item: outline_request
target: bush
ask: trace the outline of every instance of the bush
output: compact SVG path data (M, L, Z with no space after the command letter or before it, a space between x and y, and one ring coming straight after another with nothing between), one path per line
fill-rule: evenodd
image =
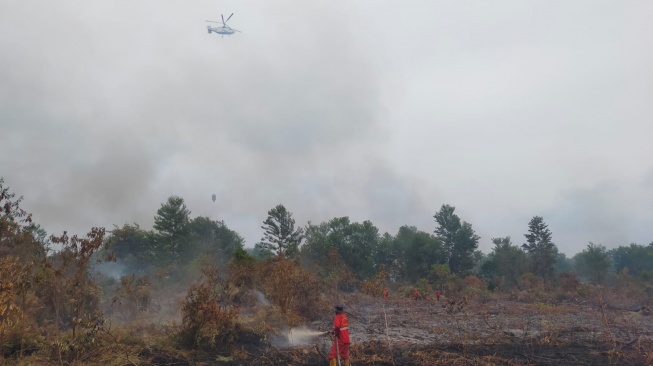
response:
M208 265L202 269L202 274L200 282L191 286L182 307L182 325L179 335L180 343L184 346L210 351L221 351L228 350L232 345L236 331L238 309L228 302L228 286L227 281L220 277L217 267Z
M135 319L139 313L148 311L151 304L151 284L148 277L136 278L133 274L128 276L123 276L120 280L120 286L116 289L115 294L112 300L112 304L115 308L116 313L125 321L131 321Z
M372 279L366 280L361 281L360 287L362 292L368 295L376 297L382 296L383 290L387 285L385 284L387 275L384 269L381 269Z
M267 299L279 308L286 317L289 325L293 326L307 320L321 319L325 311L333 304L326 304L322 299L323 291L319 291L326 288L326 283L318 279L314 273L297 265L294 261L282 258L277 258L264 263L261 273L261 287Z

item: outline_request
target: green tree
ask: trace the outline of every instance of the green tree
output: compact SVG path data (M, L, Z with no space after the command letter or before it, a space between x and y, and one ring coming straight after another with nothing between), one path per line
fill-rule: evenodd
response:
M481 275L485 278L490 281L493 286L506 289L516 286L520 278L527 270L527 260L525 252L511 242L511 237L507 237L493 238L492 240L494 247L488 257L481 270Z
M255 263L258 260L242 247L239 247L234 250L231 257L231 260L230 260L232 264L241 265L247 265Z
M394 242L394 237L387 232L380 236L377 247L375 251L375 257L374 262L376 266L384 266L386 274L391 277L395 277L399 269L399 265L400 253Z
M590 242L586 249L574 256L576 268L579 273L587 278L592 282L598 284L603 284L608 276L612 264L611 261L610 256L605 246L601 245L596 245Z
M180 260L184 255L184 251L188 249L188 238L190 218L190 213L185 204L183 198L176 196L171 196L159 209L154 219L155 238L156 242L158 258L164 263L178 264Z
M565 253L558 252L556 256L556 258L554 268L555 272L559 273L566 272L572 272L575 263L573 259L572 258L568 258Z
M242 249L244 245L244 239L236 232L228 228L223 221L216 221L206 217L195 217L189 224L189 236L193 249L192 254L196 256L204 254L213 257L216 264L221 264L226 263L237 249Z
M305 236L305 240L304 244L301 248L300 255L301 259L306 267L317 266L323 267L329 252L334 246L331 240L330 234L335 228L331 225L333 220L321 223L316 225L309 221L304 230Z
M453 274L464 274L469 272L474 266L474 252L478 247L479 236L477 236L472 228L472 225L466 222L461 222L460 218L454 213L455 207L448 205L443 205L440 210L434 216L437 226L435 232L438 238L443 242L445 251L446 261Z
M138 224L125 224L122 228L115 227L106 241L107 250L115 256L116 263L124 265L127 272L132 273L141 273L147 271L154 266L155 255L154 244L152 237L149 233L141 229Z
M427 277L430 273L433 265L446 263L446 252L441 240L437 237L429 233L417 230L417 227L402 226L395 237L394 244L401 270L400 275L405 279L412 281Z
M441 290L447 288L450 290L458 287L456 283L460 281L458 277L452 273L448 265L446 264L434 264L431 269L430 278L435 285L436 288Z
M345 246L340 248L340 253L345 261L357 276L361 278L372 276L375 272L374 254L378 246L380 236L378 228L371 223L372 222L367 220L361 223L355 222L351 224L349 236Z
M374 274L376 264L375 260L379 244L380 237L378 229L369 220L362 223L351 222L348 217L341 217L316 225L310 223L306 228L306 242L301 251L301 256L306 264L320 267L322 274L329 273L333 270L328 267L329 258L333 256L333 252L337 253L347 267L359 277L366 277Z
M645 246L632 243L628 246L621 246L610 251L609 253L613 261L616 272L622 272L626 267L631 275L639 276L649 271L653 271L653 242L647 246Z
M530 259L533 273L541 278L545 285L548 280L553 279L555 261L558 252L556 246L552 241L552 234L545 223L543 218L539 216L534 216L529 223L529 233L525 235L527 242L521 247L528 252Z
M299 247L304 237L302 228L295 228L295 221L292 217L292 213L286 210L284 206L280 204L268 212L268 216L261 227L264 231L264 236L256 246L260 251L279 256L293 257L298 253Z

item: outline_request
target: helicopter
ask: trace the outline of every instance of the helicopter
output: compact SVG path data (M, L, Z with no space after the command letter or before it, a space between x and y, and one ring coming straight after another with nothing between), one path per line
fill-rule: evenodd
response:
M222 26L214 27L207 25L207 29L209 34L213 32L220 34L223 38L224 34L229 36L239 31L230 27L226 24L228 20L232 17L234 13L233 13L225 20L223 15L221 13L222 22L213 21L207 20L206 22L218 23L218 24L222 23Z

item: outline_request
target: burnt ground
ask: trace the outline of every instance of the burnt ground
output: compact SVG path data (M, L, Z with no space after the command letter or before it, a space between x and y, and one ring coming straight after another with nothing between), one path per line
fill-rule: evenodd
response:
M352 339L352 364L359 365L653 365L653 316L625 309L618 309L608 305L598 306L590 304L558 304L526 303L503 300L470 301L459 299L435 301L392 300L386 303L379 300L359 298L345 303L350 315L350 332ZM317 337L300 346L283 345L279 347L272 347L262 355L249 360L248 364L263 365L323 365L330 346L329 337ZM329 329L330 320L311 323L306 326L318 330Z

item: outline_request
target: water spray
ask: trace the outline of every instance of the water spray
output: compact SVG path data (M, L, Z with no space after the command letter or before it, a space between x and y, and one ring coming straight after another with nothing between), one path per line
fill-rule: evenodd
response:
M288 340L289 344L293 345L297 345L306 344L313 340L315 338L330 334L330 331L317 331L305 328L291 328L288 333Z

